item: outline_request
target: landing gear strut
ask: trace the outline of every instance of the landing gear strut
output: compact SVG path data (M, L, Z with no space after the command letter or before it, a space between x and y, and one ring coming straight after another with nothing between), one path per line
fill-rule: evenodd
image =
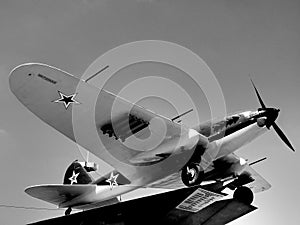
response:
M233 198L239 201L249 205L253 202L254 197L253 193L250 188L243 186L238 187L234 192L233 197Z
M200 165L196 163L189 163L189 164L184 166L181 173L181 177L182 181L186 186L190 186L197 185L201 183L203 179L204 171L202 171Z
M70 206L65 212L65 214L66 216L71 214L72 208Z

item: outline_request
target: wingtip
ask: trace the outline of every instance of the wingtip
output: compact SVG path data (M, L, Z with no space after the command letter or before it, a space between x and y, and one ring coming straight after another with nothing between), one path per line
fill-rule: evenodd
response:
M9 74L9 87L12 93L16 95L18 98L18 91L21 86L22 88L22 86L26 80L27 77L31 76L32 73L31 73L29 68L36 63L23 63L25 64L21 64L12 69Z

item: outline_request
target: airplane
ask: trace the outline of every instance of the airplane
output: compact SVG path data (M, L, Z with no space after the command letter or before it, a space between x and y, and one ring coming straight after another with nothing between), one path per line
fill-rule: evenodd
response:
M209 121L191 128L186 127L175 120L181 116L170 119L128 101L104 89L100 89L87 82L91 79L83 80L52 66L40 63L27 63L18 66L11 71L9 81L11 91L23 105L43 121L113 167L113 171L95 180L90 176L90 172L95 171L95 167L76 161L70 165L66 171L63 184L53 185L38 185L29 187L24 191L31 196L56 205L61 208L67 208L65 215L71 214L72 208L84 210L118 202L118 197L134 190L148 187L176 189L180 186L191 187L209 182L214 182L234 190L234 197L249 204L253 201L253 192L260 192L268 189L272 186L249 166L247 161L237 156L234 152L249 143L273 127L275 131L283 141L291 150L295 151L290 142L275 122L279 113L279 109L266 107L257 89L252 80L252 84L261 107L254 111L247 111L229 115L215 122ZM152 141L161 140L157 146L150 148ZM165 126L165 135L160 132L162 122ZM148 142L139 140L148 140L149 133L153 139Z

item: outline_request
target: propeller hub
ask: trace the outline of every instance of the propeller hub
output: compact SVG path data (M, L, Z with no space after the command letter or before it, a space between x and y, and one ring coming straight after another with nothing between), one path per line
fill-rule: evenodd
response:
M270 125L276 120L279 114L279 111L281 110L274 108L266 108L265 111L267 119Z

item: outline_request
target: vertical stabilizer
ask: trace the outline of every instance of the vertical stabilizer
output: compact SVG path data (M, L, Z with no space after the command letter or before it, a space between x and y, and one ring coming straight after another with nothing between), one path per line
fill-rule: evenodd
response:
M69 184L73 185L78 184L89 184L93 182L93 180L92 178L78 160L75 160L67 169L65 173L63 184Z

